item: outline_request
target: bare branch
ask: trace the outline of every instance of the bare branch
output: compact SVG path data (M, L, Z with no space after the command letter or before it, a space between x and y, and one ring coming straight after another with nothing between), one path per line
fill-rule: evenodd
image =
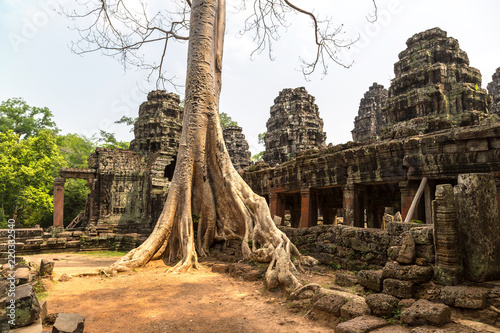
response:
M138 0L134 3L117 0L76 0L82 12L63 12L66 16L75 21L78 20L78 24L73 27L79 34L80 40L72 44L71 48L73 52L80 55L91 52L100 51L109 56L117 58L122 64L125 69L132 67L149 70L148 79L155 73L157 87L164 87L165 83L172 84L177 90L178 86L173 81L165 76L165 63L167 48L169 40L182 41L188 40L189 24L189 8L191 4L189 0L183 1L173 1L174 7L170 10L156 11L150 10L142 0ZM143 49L149 45L153 45L158 42L163 42L163 49L156 61L151 62L147 60Z
M343 25L333 26L331 18L320 19L316 13L307 10L292 3L291 0L254 0L253 5L253 13L246 19L244 30L239 34L243 34L252 31L254 35L253 39L257 46L251 54L260 53L265 49L269 49L269 56L273 61L272 48L272 44L280 38L280 29L284 27L285 31L289 26L287 19L287 14L294 12L307 16L312 21L313 36L316 47L315 55L312 60L307 60L303 58L299 58L302 65L302 73L306 79L320 67L323 75L328 74L328 65L331 61L343 67L348 68L353 64L343 62L339 56L342 49L348 48L355 43L358 39L345 39L341 37L343 30ZM370 16L376 17L377 11L376 0L372 0L375 7L375 14Z
M375 23L377 21L378 17L378 8L376 2L376 0L372 0L374 8L374 12L373 14L369 14L366 18L367 18L368 22L373 23Z

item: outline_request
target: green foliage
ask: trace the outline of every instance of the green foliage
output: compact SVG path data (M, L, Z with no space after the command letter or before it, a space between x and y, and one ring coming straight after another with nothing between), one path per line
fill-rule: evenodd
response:
M410 221L411 223L424 224L424 222L420 220L415 219Z
M41 224L46 226L51 224L53 205L53 180L58 174L58 170L66 164L56 144L56 136L51 130L41 130L37 136L19 140L19 135L12 130L5 133L0 133L0 216L4 225L8 218L14 218L20 227L30 227L36 224Z
M69 167L76 168L88 168L88 158L95 149L96 148L96 144L93 140L81 135L77 134L69 133L71 134L61 135L57 137L57 144L61 152Z
M258 143L264 145L265 145L265 137L267 133L268 132L262 132L264 133L259 133L258 136Z
M90 188L87 184L87 180L83 179L67 179L65 184L64 195L64 226L68 225L81 211L85 209L85 204L87 197L90 192Z
M107 148L109 148L128 149L130 145L130 142L118 141L113 133L110 133L103 130L100 130L100 136L97 140L100 146Z
M124 115L117 121L114 122L117 124L124 124L128 126L132 126L134 125L138 118L139 117L132 118L134 117L128 117ZM134 130L133 126L132 128L131 127L130 132L133 132Z
M251 160L255 162L257 161L261 161L263 158L264 151L262 151L257 154L252 156L251 159Z
M221 112L219 113L220 121L222 129L233 126L238 126L237 122L233 120L232 119L229 115L224 112Z
M59 131L52 119L53 116L51 112L48 108L31 107L21 98L13 98L2 102L0 105L0 132L5 133L11 130L18 136L18 140L22 138L27 138L37 136L42 130L51 130L54 134Z

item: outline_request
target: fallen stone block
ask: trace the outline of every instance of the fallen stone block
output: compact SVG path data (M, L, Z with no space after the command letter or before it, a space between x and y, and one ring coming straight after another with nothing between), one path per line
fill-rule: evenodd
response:
M84 327L85 317L81 315L77 314L67 313L59 313L53 327L52 333L83 333Z
M383 293L402 299L407 299L413 296L414 285L412 282L393 279L388 278L383 281Z
M33 289L30 284L25 284L19 286L15 288L15 296L12 303L10 300L7 303L7 315L12 314L10 307L13 303L15 307L14 314L14 318L9 317L9 320L13 318L15 325L12 327L21 327L29 325L36 321L39 317L40 310L40 306Z
M334 333L362 333L369 332L376 329L384 327L389 325L387 321L381 318L372 316L361 316L339 324L335 329Z
M442 326L450 322L451 314L451 309L446 305L437 303L433 303L425 300L418 300L411 306L403 311L401 315L401 322L408 325L414 326L421 325L425 325Z
M348 301L345 297L338 295L327 295L320 298L313 304L313 308L319 310L327 312L337 317L340 317L340 308Z
M365 303L349 301L340 307L340 317L347 319L350 319L370 314L370 310L367 304Z
M19 267L15 272L16 282L18 285L22 285L31 282L31 280L30 269L27 267Z
M365 300L370 309L371 309L372 313L378 316L393 316L393 311L398 304L399 300L395 297L390 295L384 294L372 294L367 296Z
M41 261L40 268L40 276L51 276L53 272L54 266L54 262L46 259L42 259Z
M490 291L489 289L479 287L461 286L447 286L441 289L441 301L447 305L457 307L469 309L484 309L487 305L487 298Z
M342 273L337 272L336 274L335 272L335 283L340 286L347 287L351 287L357 284L358 280L356 276L352 274Z
M212 265L211 271L215 273L227 273L228 271L228 265L222 264L216 264Z
M368 289L376 292L380 292L382 291L382 287L383 275L382 270L363 270L358 272L358 283L364 287Z

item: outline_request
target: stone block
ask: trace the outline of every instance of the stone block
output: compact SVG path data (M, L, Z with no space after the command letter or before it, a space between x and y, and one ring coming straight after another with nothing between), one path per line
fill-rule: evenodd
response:
M381 318L372 316L361 316L339 324L335 329L334 333L364 333L369 332L376 329L384 327L390 325L387 321Z
M31 282L32 278L30 272L30 268L26 267L20 267L15 271L16 283L16 284L21 285Z
M341 316L340 315L340 310L343 305L349 300L342 296L333 294L331 295L327 295L318 299L318 300L313 303L313 308L319 310L327 312L337 317Z
M435 254L434 245L416 245L415 249L416 253L416 258L422 258L426 260L427 262L432 263L435 261Z
M451 310L447 305L441 304L432 303L426 300L418 300L411 306L403 311L401 315L401 322L408 325L414 326L421 325L425 325L442 326L450 322L451 314Z
M224 264L215 264L213 265L212 266L211 271L215 273L228 273L228 265Z
M383 293L402 299L407 299L413 297L414 285L412 282L393 279L388 278L383 281Z
M410 233L414 240L416 245L433 245L433 227L431 226L426 226L424 227L417 227L410 229Z
M367 304L365 303L349 301L340 307L340 317L344 318L345 319L350 319L370 314L370 310Z
M53 327L52 333L84 333L84 327L85 317L81 315L77 314L67 313L59 313Z
M433 271L432 267L428 266L408 265L401 265L396 262L388 262L383 270L383 278L390 278L408 281L415 283L423 283L431 280L433 276Z
M490 290L486 288L466 286L447 286L441 289L441 298L442 302L446 304L451 306L469 309L483 309L488 306L487 299Z
M11 313L9 307L15 304L14 317L15 327L21 327L29 325L34 322L39 318L40 306L33 289L30 284L24 284L15 288L15 296L12 300L15 302L7 301L7 314Z
M356 276L352 274L342 273L338 272L336 273L335 274L335 283L340 286L347 287L351 287L357 284L358 280Z
M51 276L53 272L54 266L54 262L46 259L42 259L40 265L40 276Z
M71 238L72 236L72 232L62 232L60 233L59 233L55 236L58 238Z
M367 296L365 300L369 308L371 309L372 313L378 316L392 316L394 310L398 304L399 300L395 297L390 295L384 294L372 294Z
M405 233L403 236L401 247L396 260L400 263L403 264L413 264L415 260L415 242L413 238L410 233Z
M378 292L382 291L382 288L383 274L382 270L363 270L358 272L358 283L364 287L372 291Z
M395 261L397 260L399 253L401 249L401 246L392 246L388 248L387 253L388 259Z

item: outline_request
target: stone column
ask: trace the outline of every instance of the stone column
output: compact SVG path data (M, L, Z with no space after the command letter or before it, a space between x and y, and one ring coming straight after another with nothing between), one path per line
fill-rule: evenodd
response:
M463 268L460 251L460 246L458 230L458 223L454 203L453 188L451 184L438 185L436 189L436 199L432 203L432 218L434 225L434 243L436 256L435 271L434 275L437 283L444 285L456 285L460 283L462 278Z
M454 191L458 216L459 236L461 241L460 246L463 252L464 266L464 274L466 279L475 282L481 282L500 279L500 243L499 239L500 231L496 187L493 175L484 173L481 174L462 174L458 176L458 185L454 187Z
M344 225L353 226L354 224L354 204L355 194L354 185L352 184L347 184L343 186L342 185L343 197L343 206L344 210L343 223Z
M302 228L317 225L317 199L315 193L309 189L304 189L306 190L301 190L301 214L299 226Z
M272 218L274 219L274 216L278 216L281 217L282 221L284 220L284 207L282 199L278 193L277 191L273 190L273 191L270 195L270 210Z
M63 219L64 197L64 190L65 178L54 178L54 196L53 219L53 228L64 228Z

